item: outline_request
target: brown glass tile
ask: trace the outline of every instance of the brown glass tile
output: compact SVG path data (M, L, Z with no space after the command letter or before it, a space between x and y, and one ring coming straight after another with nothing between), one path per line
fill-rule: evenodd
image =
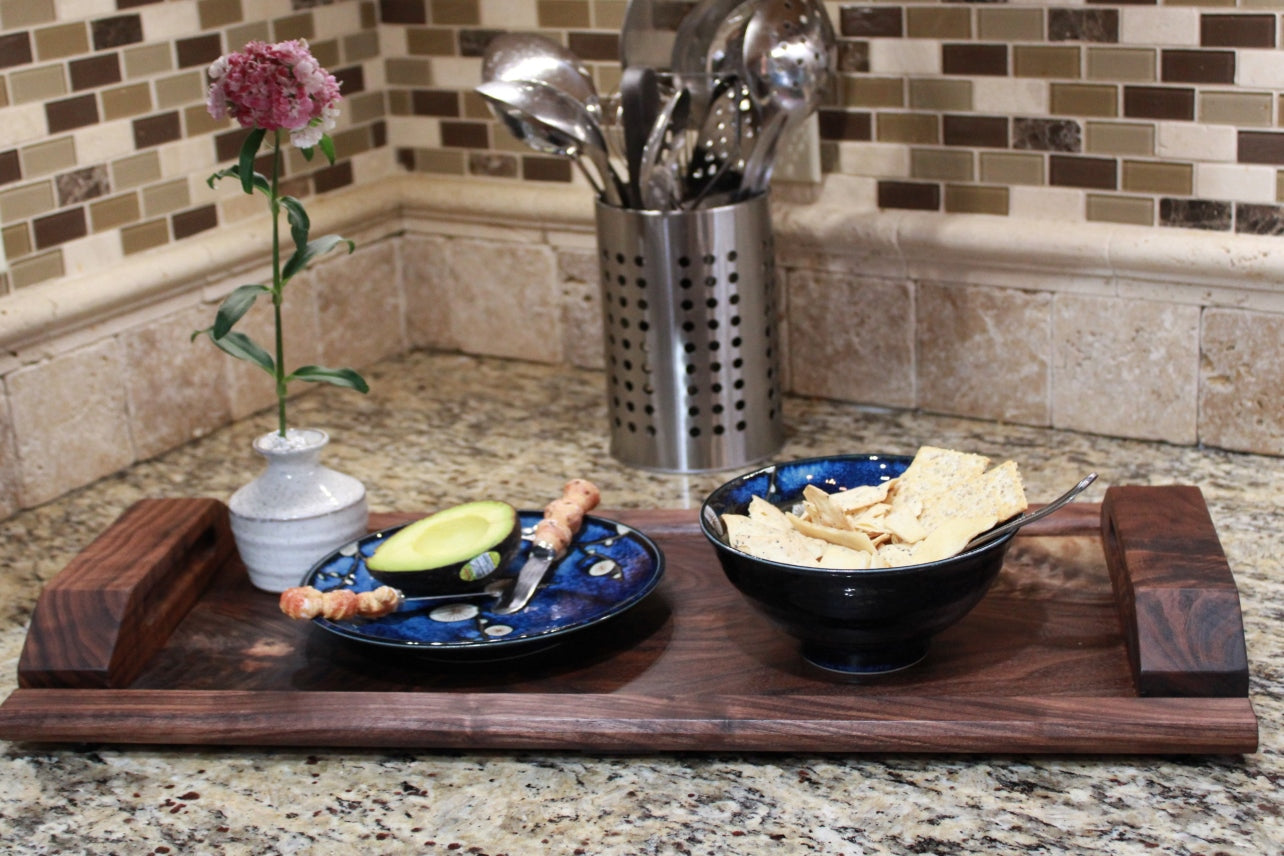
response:
M839 27L841 35L852 37L899 37L903 35L903 9L898 6L841 6L840 11Z
M120 233L122 248L123 252L127 255L139 252L166 244L169 240L169 230L167 220L159 219L123 227Z
M973 152L960 149L910 149L910 177L914 179L963 182L970 182L975 178Z
M900 107L904 105L904 80L900 77L884 77L859 76L842 78L842 93L841 100L844 105L858 107Z
M371 30L376 29L380 22L378 4L372 0L363 0L359 6L360 14L360 25L362 29Z
M998 148L1007 148L1009 144L1008 136L1009 124L1008 117L957 115L950 114L942 117L942 140L945 145Z
M137 14L131 14L99 19L91 22L93 45L95 50L103 50L143 41L141 17Z
M477 26L480 22L480 8L476 0L429 0L431 22L438 25L469 26Z
M1077 121L1065 119L1049 119L1018 117L1013 120L1012 135L1012 148L1026 150L1067 152L1077 152L1081 150L1082 130Z
M1234 215L1234 230L1239 233L1279 236L1284 234L1284 207L1277 205L1236 203Z
M573 31L568 34L568 46L575 55L585 60L609 61L618 60L618 48L619 36L614 33L598 33Z
M218 223L217 211L215 206L211 204L187 211L175 213L171 218L172 233L176 241L217 227Z
M141 149L159 145L181 139L181 124L179 115L177 111L169 112L133 120L133 134L136 148Z
M1148 226L1154 226L1154 201L1148 198L1130 197L1089 193L1086 199L1086 219L1091 222L1108 222Z
M1153 82L1157 76L1158 56L1156 50L1148 48L1140 48L1088 47L1087 52L1087 75L1088 79L1118 82Z
M406 30L407 50L410 55L439 56L451 56L457 53L454 31L446 28L426 28L414 27Z
M0 185L7 184L21 179L22 175L19 156L17 149L11 149L4 151L0 151Z
M81 55L89 52L89 41L86 25L82 22L77 22L36 29L34 35L37 56L42 60L47 60Z
M1284 132L1247 131L1241 130L1238 134L1237 161L1241 163L1284 164Z
M315 38L315 29L313 16L309 11L304 13L284 17L273 20L272 24L274 40L280 41L304 39L312 42ZM337 54L322 60L318 54L315 44L312 51L323 67L328 67L330 62L337 60Z
M1188 196L1193 192L1194 166L1187 163L1167 163L1151 161L1134 161L1125 159L1122 163L1121 189L1128 192Z
M1166 49L1161 52L1161 79L1165 82L1190 83L1234 83L1236 60L1234 51Z
M972 81L959 79L910 79L909 84L909 106L915 109L949 112L960 112L969 111L973 108Z
M360 65L353 65L340 68L332 68L332 74L340 84L340 91L346 97L358 94L366 90L364 75L364 68Z
M1276 46L1277 17L1272 14L1212 14L1206 13L1201 15L1200 28L1200 45L1206 47L1251 47L1272 48Z
M1048 41L1072 41L1106 43L1114 43L1119 41L1119 15L1116 9L1065 9L1048 9Z
M1050 111L1056 115L1068 115L1094 117L1113 117L1119 114L1119 92L1117 86L1102 84L1077 84L1053 83L1050 87Z
M137 194L129 192L90 203L89 210L92 228L95 233L117 228L139 220L141 216Z
M944 74L975 76L1003 76L1008 74L1007 44L969 44L947 43L941 45L942 57L942 70Z
M877 203L879 208L888 209L905 209L938 211L941 205L941 186L933 183L920 183L890 180L879 180L877 188Z
M955 185L947 184L945 187L944 210L949 213L965 213L1007 216L1009 212L1009 191L1008 187L969 185Z
M877 114L877 139L881 142L912 144L939 144L941 139L940 117L936 114L922 113L881 112Z
M837 45L838 69L839 73L864 73L870 71L869 56L869 42L862 40L839 40Z
M1080 50L1077 46L1013 45L1013 74L1018 77L1047 78L1078 78L1080 74Z
M542 28L553 29L587 29L593 25L588 0L537 0L536 5L538 26Z
M386 24L422 24L427 23L427 0L379 0L378 6L380 22Z
M119 82L121 78L119 55L113 52L73 61L68 64L69 73L73 91L108 85Z
M988 184L1017 185L1042 185L1044 181L1044 157L1034 154L1021 154L1002 152L980 152L979 156L980 166L980 180Z
M977 35L979 39L995 41L1022 41L1027 42L1042 41L1044 37L1044 19L1042 10L1035 8L1012 9L986 7L977 9L978 21Z
M217 33L175 40L177 63L179 68L189 68L197 66L207 66L219 57L222 51L220 37Z
M1232 223L1232 206L1228 202L1213 200L1161 198L1160 203L1160 225L1185 228L1192 228L1217 231L1229 231Z
M211 30L240 22L243 18L241 0L199 0L197 5L200 24L202 30Z
M141 82L105 90L100 94L104 120L111 120L148 113L152 110L151 91L147 83Z
M32 51L30 34L25 31L21 32L7 33L0 34L0 68L12 67L29 63L35 58Z
M467 165L469 174L493 177L514 178L518 177L518 159L514 156L489 152L472 152L468 154Z
M71 209L35 219L32 224L36 248L40 250L83 237L88 233L84 207L79 206Z
M971 10L965 6L909 6L905 9L906 36L913 38L944 39L968 39L972 37Z
M1198 117L1200 122L1210 124L1220 124L1240 126L1268 126L1272 124L1271 118L1272 98L1269 93L1243 92L1204 92L1198 94Z
M458 55L468 57L479 57L483 56L489 43L502 31L491 29L474 29L464 28L459 31L459 39ZM456 52L452 46L448 55Z
M483 122L455 121L443 120L440 126L441 142L443 146L482 149L489 148L489 137L488 124Z
M414 115L420 115L446 117L460 117L459 93L454 90L420 90L411 91L411 110Z
M818 126L821 139L832 140L870 140L872 131L871 115L867 112L853 112L841 110L823 109L818 111Z
M1083 157L1054 154L1049 158L1049 183L1054 186L1077 187L1099 189L1117 189L1117 165L1114 159Z
M1190 120L1194 118L1194 90L1186 88L1154 87L1147 86L1124 86L1124 115L1133 118L1167 119L1174 120Z
M110 190L106 165L95 165L74 170L56 176L55 183L59 205L65 207L100 197Z
M99 118L96 100L93 94L87 94L62 100L46 102L45 109L47 125L50 133L56 133L97 123Z
M217 161L222 162L237 159L242 145L248 132L244 129L235 127L227 131L217 134L214 139L215 143L215 156Z
M572 179L572 167L570 162L565 159L532 155L522 157L522 170L523 178L534 181L557 182L569 183Z

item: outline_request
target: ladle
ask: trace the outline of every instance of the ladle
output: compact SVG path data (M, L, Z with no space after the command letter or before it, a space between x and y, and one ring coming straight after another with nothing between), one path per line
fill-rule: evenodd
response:
M559 43L541 35L529 33L501 33L489 42L483 57L482 80L529 81L543 83L564 92L583 104L595 121L601 123L603 113L599 94L588 69L578 57Z
M1056 499L1033 512L1021 515L976 536L964 548L964 552L994 541L1012 531L1050 514L1069 502L1097 479L1096 472L1089 474L1068 491Z

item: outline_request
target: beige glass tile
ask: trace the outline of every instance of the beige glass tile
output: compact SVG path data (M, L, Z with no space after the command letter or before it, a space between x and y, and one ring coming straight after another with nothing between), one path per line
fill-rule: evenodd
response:
M848 106L875 107L899 107L904 105L904 86L901 78L856 77L846 77L842 79L843 103Z
M208 30L226 26L240 22L243 18L241 0L199 0L197 7L201 29Z
M388 84L393 85L416 86L427 86L432 84L431 62L427 60L389 58L385 64L385 72Z
M1149 82L1157 79L1157 52L1152 49L1137 48L1087 47L1086 78L1093 80L1104 80L1124 82Z
M906 35L911 38L946 39L969 39L971 35L971 10L964 6L934 6L905 6Z
M31 218L55 210L55 201L52 182L46 180L0 191L0 221L10 223Z
M35 29L33 33L37 57L41 60L48 60L75 56L90 52L90 43L86 23L82 21Z
M1276 202L1284 201L1284 170L1277 170L1276 175Z
M117 190L139 186L158 180L162 176L158 152L151 150L116 160L111 164L112 180L112 187Z
M944 205L945 211L951 213L971 213L1007 216L1009 212L1009 199L1007 187L947 184L945 188Z
M338 41L334 39L323 41L314 41L306 37L297 37L304 38L310 42L310 49L318 64L329 70L337 68L341 62L341 56Z
M55 249L48 252L13 261L10 266L10 286L15 289L58 278L64 276L64 264L61 249Z
M1097 222L1108 222L1149 226L1154 226L1154 203L1152 199L1089 193L1086 200L1086 220Z
M1041 185L1045 183L1044 156L1036 154L997 152L980 152L980 181L990 184L1013 185Z
M1193 181L1193 166L1189 164L1146 161L1133 161L1125 159L1122 163L1122 175L1121 186L1124 191L1136 193L1149 193L1182 196L1192 195Z
M204 103L183 108L183 136L192 137L208 133L212 133L226 129L226 119L217 120L213 118Z
M303 13L279 18L273 21L272 27L275 41L281 41L303 39L311 41L315 38L315 28L313 16L309 11Z
M203 71L194 70L158 79L154 82L156 97L156 104L159 109L167 109L204 100L205 94L205 79Z
M415 166L417 171L457 175L463 175L466 171L466 164L465 153L459 150L420 149L415 151Z
M28 226L25 222L2 228L0 232L0 240L3 246L5 256L9 261L30 254L34 248Z
M462 102L462 114L464 118L481 119L494 119L493 114L484 99L474 91L470 90L463 93ZM615 91L615 88L602 88L599 92L608 92Z
M227 30L224 42L226 49L233 51L242 49L249 41L270 41L271 37L269 24L265 21L254 21L236 27L232 27Z
M128 48L123 51L126 78L139 78L169 71L173 69L172 49L168 43L159 43Z
M137 193L130 192L90 202L89 209L93 232L99 232L120 227L137 221L142 217Z
M1065 84L1053 83L1050 87L1050 96L1051 112L1056 115L1073 116L1118 116L1118 107L1119 91L1118 87L1109 85Z
M346 99L350 120L354 123L364 123L386 116L383 93L379 92L370 92L357 95Z
M24 176L33 177L70 169L76 165L76 153L74 139L69 135L22 147L20 153Z
M431 9L430 16L433 23L441 25L476 26L480 20L480 10L478 0L425 0Z
M974 177L973 153L969 150L961 149L910 149L910 173L912 178L949 181L971 181Z
M591 3L594 24L595 28L619 31L623 23L627 7L627 3L616 0L595 0Z
M537 0L537 11L539 26L543 28L563 29L572 28L587 28L592 25L590 8L587 0Z
M1060 78L1076 79L1080 77L1080 49L1078 45L1058 46L1014 45L1013 50L1013 66L1015 77Z
M1272 96L1268 93L1242 92L1205 92L1198 93L1198 121L1207 124L1222 124L1240 126L1270 126L1272 121Z
M1086 122L1085 127L1085 151L1094 154L1153 155L1155 151L1156 128L1153 124L1137 123Z
M185 208L191 204L190 195L186 179L179 179L145 188L142 191L143 210L146 217L154 217Z
M121 229L121 242L123 252L128 255L163 245L169 240L167 221L163 219L149 221L126 227Z
M149 112L153 109L150 87L147 83L143 82L103 90L100 96L104 120L110 120L140 115Z
M901 113L879 112L876 116L876 138L881 142L916 144L935 144L941 142L940 119L938 115L926 113Z
M378 34L374 31L363 31L363 32L345 35L342 44L344 61L348 63L354 63L378 57L380 48Z
M909 106L916 109L943 111L969 111L973 109L972 81L963 79L912 79L909 84Z
M442 28L410 27L406 32L407 50L410 55L445 56L455 55L457 51L453 30Z
M54 0L0 0L0 20L7 31L43 24L51 23L58 20Z
M978 35L980 39L1003 41L1042 41L1044 37L1044 18L1042 9L979 8L977 12Z
M47 101L66 95L68 91L64 64L54 64L35 68L13 71L9 76L9 87L15 104Z
M10 101L8 93L8 88L4 77L0 75L0 108L10 105Z

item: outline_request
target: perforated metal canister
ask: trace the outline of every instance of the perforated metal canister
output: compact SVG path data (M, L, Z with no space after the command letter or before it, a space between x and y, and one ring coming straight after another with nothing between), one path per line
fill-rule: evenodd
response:
M780 388L775 265L768 195L714 208L669 212L623 209L597 203L597 227L606 354L611 455L628 465L669 472L694 472L730 469L767 458L780 448L784 435Z

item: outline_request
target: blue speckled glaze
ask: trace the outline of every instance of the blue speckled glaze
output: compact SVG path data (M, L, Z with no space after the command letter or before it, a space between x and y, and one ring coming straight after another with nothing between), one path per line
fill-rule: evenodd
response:
M664 568L663 554L653 541L638 531L617 522L588 515L566 556L550 571L529 604L516 614L500 615L489 611L498 601L466 601L414 612L397 613L375 620L336 621L313 619L316 626L350 640L423 653L504 656L539 643L553 643L566 634L592 626L620 614L641 601L660 581ZM376 532L335 552L312 568L302 582L324 591L339 588L368 591L380 584L369 575L364 563L381 541L402 527L398 526ZM530 551L530 541L525 541L504 573L515 578ZM543 516L539 511L519 511L519 521L528 533Z

